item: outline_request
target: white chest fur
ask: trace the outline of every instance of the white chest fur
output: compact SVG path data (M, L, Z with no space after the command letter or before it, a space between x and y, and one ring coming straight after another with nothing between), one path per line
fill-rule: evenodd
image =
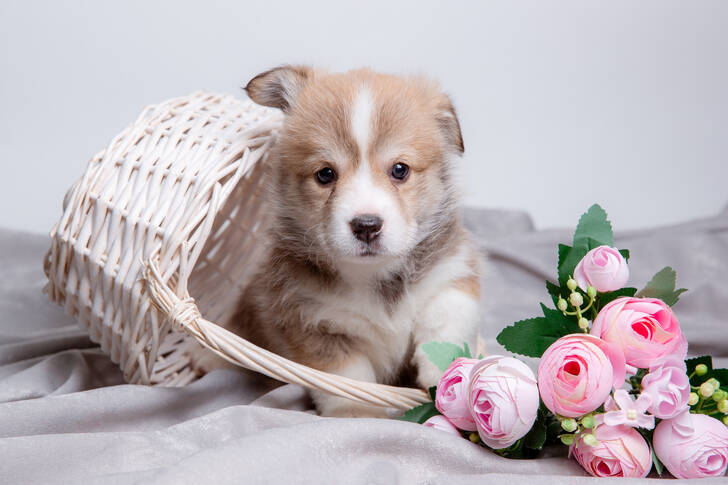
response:
M436 263L416 282L407 284L403 293L394 306L386 305L374 286L375 279L359 273L331 290L308 295L317 303L306 309L306 320L314 325L324 322L330 330L351 336L363 344L362 349L373 365L378 381L385 381L392 377L400 368L412 343L418 341L417 336L423 323L428 323L427 312L434 306L441 307L448 304L443 298L452 286L452 282L472 274L473 270L468 264L468 253L464 247Z

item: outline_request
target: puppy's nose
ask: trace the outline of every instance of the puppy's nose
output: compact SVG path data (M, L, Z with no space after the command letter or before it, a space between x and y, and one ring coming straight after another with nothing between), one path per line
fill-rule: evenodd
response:
M370 243L378 237L381 231L383 223L382 219L376 215L367 214L363 215L357 216L349 222L352 231L356 238L366 243Z

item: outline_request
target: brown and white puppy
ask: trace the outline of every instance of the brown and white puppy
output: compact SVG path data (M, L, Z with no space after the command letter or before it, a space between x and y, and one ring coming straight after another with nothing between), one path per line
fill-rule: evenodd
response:
M435 385L440 374L419 348L428 341L467 342L474 350L479 320L479 257L461 224L453 181L454 161L464 150L458 119L450 99L434 84L421 78L403 78L362 70L333 75L299 66L284 66L259 74L245 87L253 102L281 109L287 115L278 140L269 160L275 218L267 260L243 297L238 315L232 321L229 328L259 345L308 366L360 380L394 383L408 367L416 370L416 383L423 387ZM383 411L315 391L312 396L321 414L331 416L382 416Z

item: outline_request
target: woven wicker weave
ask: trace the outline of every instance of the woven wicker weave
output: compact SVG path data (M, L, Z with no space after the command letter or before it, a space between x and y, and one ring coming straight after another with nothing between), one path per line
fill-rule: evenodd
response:
M48 296L72 314L121 369L127 382L171 386L185 385L199 376L190 363L188 351L200 343L229 361L285 382L317 389L361 402L404 409L430 399L424 391L356 381L305 367L260 348L212 322L229 319L239 295L253 272L261 235L267 229L269 213L260 189L265 182L263 164L282 120L279 112L228 96L198 93L149 107L90 162L84 175L65 196L63 215L51 232L52 244L45 261Z

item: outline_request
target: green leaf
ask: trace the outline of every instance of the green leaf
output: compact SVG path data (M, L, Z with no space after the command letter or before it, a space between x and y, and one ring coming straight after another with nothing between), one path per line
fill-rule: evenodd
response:
M437 386L432 386L428 388L428 393L433 401L435 401L436 395Z
M511 352L531 357L541 357L547 348L560 337L578 331L578 325L556 310L548 309L545 305L541 304L544 317L537 317L519 321L503 329L496 338L497 342Z
M637 297L656 298L661 300L670 306L674 305L679 300L679 296L688 289L683 288L676 289L676 272L671 267L667 266L661 270L647 283L646 287L637 293Z
M705 356L701 356L688 359L685 361L686 365L687 373L689 375L693 374L697 365L701 364L705 365L708 369L707 375L702 376L694 375L690 381L692 385L699 386L703 382L708 379L711 374L713 370L712 357L708 355Z
M470 358L472 358L472 355L468 345L467 342L463 342L463 357Z
M557 269L560 268L568 255L569 251L572 249L571 246L566 245L562 244L558 244L558 262Z
M686 359L685 361L687 369L687 373L690 374L694 371L696 366L700 364L704 364L708 367L709 371L713 369L712 362L712 357L708 355Z
M615 291L601 294L598 297L598 309L600 309L612 301L618 298L626 296L631 297L635 295L638 289L630 287L625 287Z
M608 219L606 213L597 203L590 207L586 213L582 215L577 225L574 235L573 246L589 249L603 245L614 246L612 227Z
M558 299L564 297L561 287L546 280L546 288L548 292L551 296L555 306L557 303Z
M469 349L467 348L467 344L462 348L454 344L446 342L429 342L422 345L422 349L428 357L430 361L442 371L444 372L454 360L460 357L465 357L470 358L471 356Z
M574 270L576 266L587 253L589 248L585 247L572 247L562 255L561 248L560 251L560 259L563 258L559 265L558 272L558 282L561 287L565 287L568 279L573 276Z
M630 251L627 249L620 249L619 251L621 255L625 258L626 261L629 261L630 255Z
M565 315L559 310L549 308L542 303L540 305L545 318L552 324L560 326L568 333L580 332L575 316L570 317Z
M434 402L428 402L407 411L397 419L421 424L431 417L440 414L436 408Z
M714 378L719 381L722 387L726 387L728 384L728 369L712 369L710 377Z
M545 424L541 420L537 420L534 425L529 432L525 435L524 440L524 447L536 450L541 450L546 442L547 434L547 429Z

